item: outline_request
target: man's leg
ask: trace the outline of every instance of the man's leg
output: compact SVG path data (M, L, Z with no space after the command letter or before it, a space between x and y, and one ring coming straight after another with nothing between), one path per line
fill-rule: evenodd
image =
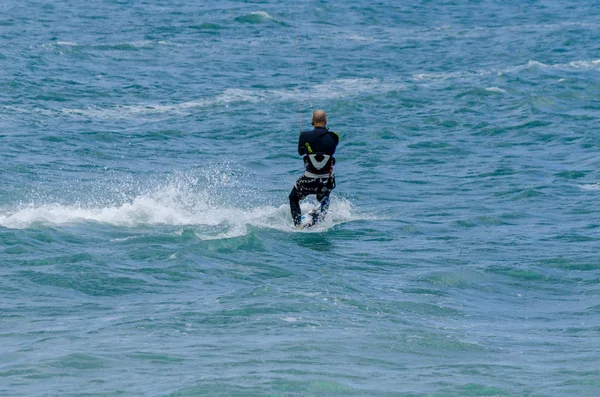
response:
M320 203L319 209L320 210L315 213L314 220L315 222L323 220L329 208L330 201L329 196L330 192L323 192L318 194L317 195L317 199Z
M329 208L330 202L330 196L331 190L335 189L335 177L331 176L323 185L320 190L320 191L317 195L317 199L320 203L320 212L322 217L325 215Z
M301 224L301 210L299 202L301 198L298 193L296 186L294 186L289 196L291 214L294 222L294 225L297 226Z
M320 201L320 211L323 216L324 216L327 211L328 211L330 203L329 193L326 194Z

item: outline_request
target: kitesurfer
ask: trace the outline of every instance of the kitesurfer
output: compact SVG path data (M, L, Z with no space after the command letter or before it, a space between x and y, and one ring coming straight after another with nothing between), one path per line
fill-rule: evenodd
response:
M316 110L312 116L313 130L301 131L298 143L298 154L303 156L305 172L296 182L289 196L291 214L296 227L301 226L301 210L299 202L309 195L315 194L320 204L319 212L323 217L329 206L329 195L335 187L335 177L333 171L335 160L333 156L339 141L339 135L326 127L327 121L327 116L324 110Z

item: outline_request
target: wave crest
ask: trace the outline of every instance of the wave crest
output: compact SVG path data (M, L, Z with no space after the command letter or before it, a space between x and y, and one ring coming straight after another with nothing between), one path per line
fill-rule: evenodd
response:
M250 195L242 189L234 189L235 183L230 183L224 178L214 178L211 182L203 181L199 183L184 179L176 180L145 193L138 194L117 204L84 203L66 204L54 202L22 204L11 210L0 210L0 226L15 229L24 229L32 227L47 226L56 227L93 222L118 227L127 227L182 226L191 227L200 239L216 239L236 237L247 234L249 226L276 229L284 231L293 231L291 216L287 202L279 206L267 205L259 198L243 197ZM333 197L329 214L323 224L311 231L324 231L338 224L362 218L353 211L351 203L347 199ZM308 211L312 205L305 201L302 205L303 211Z
M263 11L255 11L248 14L236 17L235 19L237 22L248 23L255 23L253 24L260 23L271 22L282 23L267 12Z

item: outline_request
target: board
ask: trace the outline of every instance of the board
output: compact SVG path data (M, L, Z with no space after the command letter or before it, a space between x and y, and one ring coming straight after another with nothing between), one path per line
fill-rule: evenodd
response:
M320 208L316 207L301 217L301 224L303 229L310 228L314 226L319 224L323 219L324 215L320 210Z

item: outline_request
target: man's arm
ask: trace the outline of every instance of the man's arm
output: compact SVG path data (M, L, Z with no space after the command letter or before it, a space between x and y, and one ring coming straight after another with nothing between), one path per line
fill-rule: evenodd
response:
M338 133L333 131L328 131L331 132L333 135L334 139L336 142L336 147L339 142L340 138Z
M331 151L331 155L333 155L334 154L339 143L340 138L338 133L333 131L328 131L331 133L331 137L333 138L334 143Z
M305 138L304 140L302 132L299 137L298 148L298 153L301 157L302 156L306 154L306 149L304 145Z

